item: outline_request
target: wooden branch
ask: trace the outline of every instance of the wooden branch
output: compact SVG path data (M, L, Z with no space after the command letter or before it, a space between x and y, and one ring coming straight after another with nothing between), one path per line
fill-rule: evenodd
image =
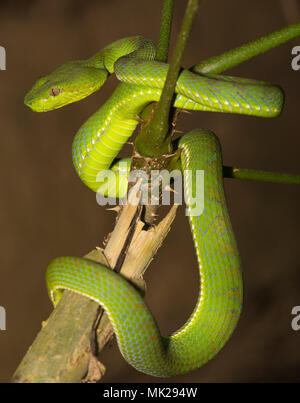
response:
M99 304L81 295L69 291L65 291L58 305L47 320L23 359L12 378L12 382L23 383L53 383L70 382L75 383L83 381L91 382L100 381L105 371L104 366L97 360L96 355L105 345L113 334L113 329L104 311L99 312ZM173 206L165 218L156 226L146 230L140 218L141 206L129 203L121 208L114 230L111 234L104 250L97 248L85 256L90 259L113 268L121 268L120 273L130 281L136 284L140 289L145 290L145 285L142 276L166 236L175 217L177 206ZM96 334L97 343L92 343L96 322L98 324ZM136 192L136 186L129 192Z

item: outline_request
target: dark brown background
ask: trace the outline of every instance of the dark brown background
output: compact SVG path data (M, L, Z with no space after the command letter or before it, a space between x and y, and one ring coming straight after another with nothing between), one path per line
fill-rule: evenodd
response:
M81 256L101 243L114 224L114 214L97 205L95 195L82 184L76 175L71 163L71 144L76 130L107 98L117 82L112 78L100 92L81 102L56 111L43 114L34 113L24 106L23 98L37 77L45 74L66 61L89 57L110 42L123 37L138 34L158 40L161 0L120 0L100 1L45 0L41 1L0 1L0 44L7 49L7 71L0 71L1 162L1 243L0 304L7 310L7 330L0 332L0 381L8 381L41 326L41 322L50 314L52 307L47 295L44 277L47 264L56 256L65 255ZM229 208L243 264L245 288L245 305L239 325L227 346L206 366L190 374L169 380L174 382L255 381L299 381L300 333L291 329L291 308L300 304L299 215L300 189L295 186L258 183L226 179L225 183ZM181 118L180 128L185 131L196 127L213 129L222 141L224 164L238 166L299 173L300 73L291 70L291 47L300 44L300 38L231 70L230 74L271 81L283 87L287 96L283 114L274 120L206 113L196 113ZM184 58L185 67L286 25L300 20L297 2L292 0L274 1L207 0L202 2ZM171 231L146 276L148 287L147 299L164 335L172 332L184 323L194 306L198 290L196 262L187 220L181 208ZM101 356L107 367L106 381L137 382L156 381L156 379L137 372L126 364L113 341ZM173 34L177 33L186 2L177 0Z

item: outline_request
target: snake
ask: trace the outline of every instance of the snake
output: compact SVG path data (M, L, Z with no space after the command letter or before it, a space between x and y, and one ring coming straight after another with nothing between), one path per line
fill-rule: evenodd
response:
M68 256L55 258L47 267L46 278L49 295L55 307L58 303L64 290L68 289L94 300L104 308L112 324L120 351L127 362L140 372L159 377L167 377L185 374L201 367L215 356L228 341L237 325L243 306L243 282L240 258L227 207L223 182L221 145L215 134L208 130L196 129L183 135L176 144L180 152L181 171L190 170L192 179L184 184L186 210L191 213L193 206L192 196L196 190L196 175L198 170L204 170L204 208L201 214L188 216L197 258L199 274L199 289L197 302L187 322L170 336L161 335L157 323L142 294L134 285L120 274L103 265L88 259ZM152 40L137 35L115 41L88 59L67 62L50 73L38 79L24 99L25 104L37 113L56 109L80 100L100 89L110 75L114 73L120 82L111 96L80 128L73 139L72 157L75 170L85 185L95 192L122 197L127 191L131 158L117 159L117 155L137 127L142 110L150 103L159 100L168 70L168 64L155 60L156 46ZM283 93L280 87L267 82L209 73L202 74L183 69L178 76L172 107L197 111L232 113L269 118L279 116L283 105ZM114 188L111 182L99 183L99 174L109 169L117 179L119 186Z

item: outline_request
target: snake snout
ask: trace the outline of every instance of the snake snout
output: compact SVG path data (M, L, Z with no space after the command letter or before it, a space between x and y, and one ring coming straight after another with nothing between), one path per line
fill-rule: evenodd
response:
M34 98L26 96L25 96L24 100L24 104L30 108L31 110L35 111L34 102Z
M32 105L33 100L31 99L27 99L25 96L24 100L24 104L29 107L33 106Z

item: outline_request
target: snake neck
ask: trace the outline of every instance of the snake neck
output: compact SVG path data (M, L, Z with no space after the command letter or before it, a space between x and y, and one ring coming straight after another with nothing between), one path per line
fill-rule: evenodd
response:
M148 60L153 60L155 57L156 47L153 41L142 37L143 36L132 36L134 37L124 38L119 40L109 45L93 56L89 59L86 60L86 65L90 67L94 67L100 69L104 69L111 74L115 72L115 63L121 59L125 56L132 59L141 60L139 59Z
M97 178L99 172L113 168L111 164L138 124L138 117L141 111L148 103L158 99L162 90L142 87L121 83L106 103L83 124L75 136L72 148L73 164L80 178L88 187L94 191L99 191L99 185Z

